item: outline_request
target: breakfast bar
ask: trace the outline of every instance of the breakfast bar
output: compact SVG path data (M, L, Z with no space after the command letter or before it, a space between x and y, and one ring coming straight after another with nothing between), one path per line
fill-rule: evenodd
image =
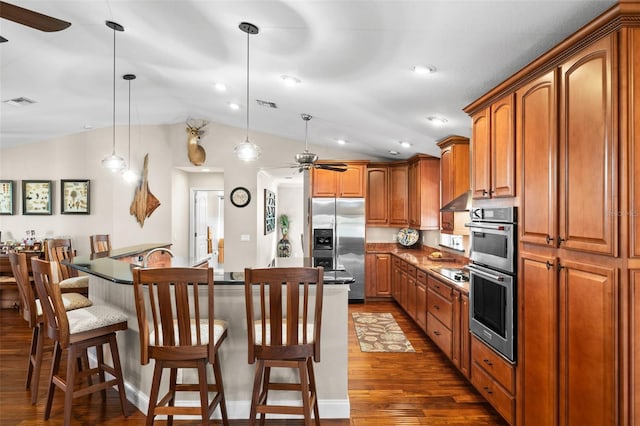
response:
M106 303L121 309L128 317L128 329L117 336L128 399L145 414L147 410L154 362L141 366L137 315L134 301L132 269L141 266L147 254L157 248L168 248L169 244L143 244L112 251L101 257L78 256L68 263L72 268L89 275L89 297L95 303ZM229 272L219 273L215 271L215 317L228 322L228 335L220 350L223 379L228 412L231 419L248 418L254 373L254 365L248 364L247 339L247 329L245 313L244 272ZM321 345L321 361L315 365L320 412L322 418L349 418L350 412L348 393L348 329L348 284L327 274L324 289L322 330ZM154 260L150 256L150 266L202 266L207 260L163 256ZM184 402L197 406L199 402L195 394L192 400ZM178 381L183 375L196 374L186 370L178 373ZM282 373L286 379L292 373L287 371ZM219 411L214 415L219 419Z

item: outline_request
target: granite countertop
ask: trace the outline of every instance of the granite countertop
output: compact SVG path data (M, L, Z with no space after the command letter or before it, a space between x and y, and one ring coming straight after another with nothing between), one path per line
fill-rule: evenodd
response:
M469 281L456 281L449 278L438 273L439 268L464 269L465 264L469 263L468 258L458 254L451 253L425 246L418 248L403 248L397 244L393 243L368 243L366 249L367 253L389 253L403 260L435 277L468 293L469 289ZM429 257L429 254L436 251L440 251L445 256L443 260L434 260Z

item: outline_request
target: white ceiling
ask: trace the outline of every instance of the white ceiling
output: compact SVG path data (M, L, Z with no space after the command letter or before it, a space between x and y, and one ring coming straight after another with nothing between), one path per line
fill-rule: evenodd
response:
M24 96L37 102L22 108L0 103L0 148L46 139L112 125L113 31L104 24L107 19L123 25L126 31L116 34L116 124L127 125L127 83L121 75L134 72L138 78L132 82L132 124L169 124L183 122L188 118L205 119L244 128L246 117L246 71L247 35L237 27L244 20L259 26L260 33L250 38L250 129L304 141L304 124L299 115L307 112L315 117L309 124L309 143L331 147L339 137L350 142L343 148L366 154L391 158L389 150L401 151L397 158L406 158L417 152L440 155L434 142L450 134L470 136L470 119L461 109L614 4L615 0L511 0L375 1L229 0L13 0L17 4L73 23L67 30L47 34L6 20L0 20L0 34L10 42L0 44L0 101ZM412 73L415 64L434 65L438 71L425 77ZM293 88L282 85L281 74L298 77L302 82ZM439 115L449 120L443 127L433 127L426 118ZM277 103L277 110L257 106L256 98ZM226 83L228 90L222 94L213 89L214 82ZM240 103L240 111L230 111L228 102ZM413 144L407 151L399 146L400 139Z

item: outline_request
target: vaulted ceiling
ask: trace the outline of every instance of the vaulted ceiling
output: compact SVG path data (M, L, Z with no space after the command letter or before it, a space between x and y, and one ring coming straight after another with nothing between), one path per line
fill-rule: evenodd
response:
M247 35L237 27L243 20L257 25L261 32L250 37L250 129L297 140L304 141L303 112L315 116L309 126L309 143L332 147L339 138L348 141L342 148L379 157L406 158L417 152L440 155L434 142L450 134L470 136L470 119L461 109L614 4L614 0L509 0L377 1L229 0L14 0L14 4L68 21L73 25L63 31L46 33L1 18L0 35L9 40L0 46L0 148L111 126L114 54L113 31L104 24L107 19L119 23L126 31L116 33L116 124L128 123L127 83L121 76L131 72L138 76L132 83L132 124L173 124L192 118L210 120L242 128L246 127L247 61ZM27 106L14 106L3 101L24 97L36 102ZM415 65L434 67L436 71L427 75L412 72ZM293 88L283 83L284 74L300 80ZM436 127L427 117L443 117L448 122ZM276 109L259 106L255 100L274 102ZM226 92L216 90L215 83L224 83ZM398 142L407 141L411 147L403 148ZM240 109L232 110L229 103L236 103Z

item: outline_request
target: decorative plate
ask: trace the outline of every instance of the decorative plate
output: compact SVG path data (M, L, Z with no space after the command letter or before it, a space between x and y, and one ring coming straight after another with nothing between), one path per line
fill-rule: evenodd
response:
M419 233L417 230L409 228L402 228L399 232L397 237L398 243L404 246L411 246L418 242L419 238Z

